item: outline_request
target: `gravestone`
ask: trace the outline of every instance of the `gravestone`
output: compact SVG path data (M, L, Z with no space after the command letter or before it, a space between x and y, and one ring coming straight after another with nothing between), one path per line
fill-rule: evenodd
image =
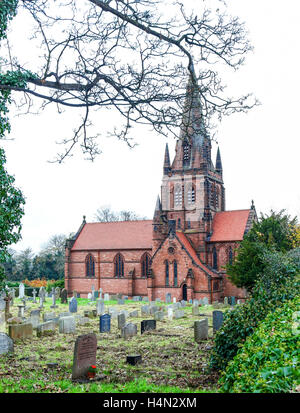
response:
M68 302L67 296L68 296L67 290L64 287L61 292L61 304L67 304Z
M149 298L147 297L143 297L143 300L141 301L148 302L149 302Z
M118 305L124 305L125 303L124 299L118 299Z
M105 306L104 302L100 299L98 299L96 305L97 315L101 315L104 314L105 310Z
M0 355L10 353L10 352L13 353L14 351L14 346L13 341L8 335L4 333L0 333Z
M0 300L0 311L4 311L6 306L6 304L4 298L1 297Z
M37 334L37 337L52 335L54 334L57 326L56 322L53 320L49 320L51 321L47 321L38 325L36 330Z
M165 302L167 303L171 303L171 295L172 294L168 293L167 292Z
M56 287L55 290L55 295L57 301L60 297L61 291L59 287Z
M99 290L99 299L102 299L103 290L101 287Z
M25 287L23 283L20 283L19 286L19 297L20 299L24 298L25 294Z
M170 307L167 309L168 313L168 318L169 320L173 320L174 312L173 308Z
M150 307L150 314L153 315L158 311L159 311L159 308L155 306L156 307Z
M199 306L199 300L195 299L193 301L193 306Z
M46 291L44 287L42 287L44 286L40 287L39 292L39 302L41 309L43 306L44 301L45 303L46 295Z
M156 298L155 301L155 302L159 302L160 304L161 300L160 298Z
M131 356L127 356L126 362L131 365L135 365L139 363L141 363L142 359L140 355L129 355Z
M154 313L154 319L158 321L162 321L164 318L164 312L162 311L158 311Z
M110 299L109 294L105 293L104 296L104 301L109 301Z
M150 313L150 307L147 305L143 306L141 306L141 314L142 316L149 315Z
M37 303L36 298L37 291L34 289L32 293L33 295L33 303L37 304L35 303Z
M156 320L143 320L141 323L141 334L142 334L146 331L155 330L156 328Z
M175 310L174 314L174 318L176 319L183 318L184 316L184 311L182 310Z
M121 332L122 337L125 339L132 337L136 335L137 335L137 325L132 323L129 323L122 327Z
M89 334L83 335L77 337L74 348L73 362L72 375L73 380L81 377L85 375L91 365L96 365L97 340L96 336L93 332Z
M57 319L58 318L56 314L53 312L49 313L44 313L43 316L43 320L44 322Z
M88 293L87 297L89 301L90 300L91 302L92 298L92 293Z
M56 297L55 288L52 288L52 306L51 304L50 308L57 308L56 301Z
M126 318L124 313L122 313L118 315L118 329L122 329L125 326L126 322Z
M236 302L236 300L234 296L231 296L231 303L230 301L231 306L235 306Z
M29 321L32 325L34 330L35 329L36 329L40 322L40 310L34 310L30 312L30 317Z
M72 316L68 316L70 317L63 317L59 319L59 333L68 334L70 334L75 333L76 329L76 325L75 318Z
M129 313L129 317L133 317L134 318L138 317L138 310L134 310L133 312Z
M76 326L77 325L85 325L90 323L90 318L86 317L82 317L81 315L75 315Z
M11 324L7 327L9 327L9 335L13 340L20 339L24 339L32 337L33 329L32 324L30 323L25 323L21 324Z
M74 297L72 297L69 302L69 312L73 313L77 312L77 299Z
M71 316L73 315L69 312L61 312L63 313L59 313L58 317L60 318L70 316Z
M206 297L204 297L202 301L204 306L207 306L208 304L208 298Z
M202 340L207 340L208 338L208 320L206 317L205 319L197 321L195 321L194 326L194 338L196 342L200 342Z
M181 307L185 307L186 306L186 302L187 301L183 300L181 302Z
M18 307L18 317L23 318L24 316L24 306L23 304L19 304Z
M194 316L198 316L199 314L199 307L197 306L193 306L192 309L192 315Z
M0 325L4 323L5 321L5 316L3 312L0 312Z
M99 327L100 333L109 332L110 332L111 324L111 316L109 314L105 314L101 316L100 315L99 325L100 323Z
M176 303L177 299L176 301L176 297L173 297L173 303Z
M214 332L220 329L223 323L223 312L218 310L214 310L216 311L213 311L213 332Z

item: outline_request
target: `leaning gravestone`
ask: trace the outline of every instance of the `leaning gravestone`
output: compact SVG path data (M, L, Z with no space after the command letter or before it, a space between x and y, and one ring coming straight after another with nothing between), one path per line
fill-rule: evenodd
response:
M196 342L200 342L202 340L207 340L208 338L208 320L206 317L205 319L197 321L195 321L194 326L194 337Z
M10 352L14 352L14 346L13 341L8 335L4 333L0 333L0 355L9 353Z
M97 341L96 334L90 333L91 334L82 335L77 338L75 343L73 361L72 375L72 379L76 379L81 377L85 375L91 365L96 365L96 361Z
M77 299L74 297L72 297L69 302L69 312L73 313L77 312Z
M223 312L218 310L214 310L216 311L213 311L213 332L214 332L220 329L223 323Z
M109 332L110 332L111 324L111 316L109 314L105 314L101 316L100 317L100 323L99 330L100 328L100 333Z
M63 317L59 319L59 333L68 334L70 334L75 333L76 327L76 322L74 317L72 316L68 316L70 317Z
M141 323L141 333L142 335L145 331L154 330L156 329L156 320L143 320Z
M121 332L122 337L125 339L132 337L136 335L137 335L137 325L132 323L129 323L122 327Z

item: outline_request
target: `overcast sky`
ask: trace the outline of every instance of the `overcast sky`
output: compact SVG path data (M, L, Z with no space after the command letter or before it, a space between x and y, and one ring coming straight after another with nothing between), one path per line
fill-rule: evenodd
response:
M226 210L250 208L252 198L258 212L268 213L272 209L276 211L286 209L290 215L300 217L299 155L300 151L299 128L300 64L299 47L300 0L228 0L228 13L239 16L245 22L249 32L249 37L255 49L247 58L244 66L227 80L228 90L235 96L252 91L262 104L246 114L236 114L224 119L217 132L224 172L223 176L226 190ZM102 205L110 205L114 210L130 209L143 216L152 218L157 196L160 192L165 143L169 143L171 159L174 155L175 141L136 129L135 134L139 145L131 150L125 144L114 139L102 138L100 146L103 152L94 163L84 160L80 153L62 164L49 163L59 150L54 142L64 136L75 115L58 115L53 106L40 115L11 116L12 131L10 136L13 140L0 142L6 151L8 172L16 177L16 186L21 188L26 198L25 215L23 219L22 241L12 247L18 251L30 247L37 253L46 241L55 234L67 234L77 231L85 214L88 222L93 221L96 210ZM107 116L97 120L99 127L106 122L114 122L114 118ZM217 147L213 143L213 162ZM22 26L18 35L22 38ZM11 115L16 113L12 108Z

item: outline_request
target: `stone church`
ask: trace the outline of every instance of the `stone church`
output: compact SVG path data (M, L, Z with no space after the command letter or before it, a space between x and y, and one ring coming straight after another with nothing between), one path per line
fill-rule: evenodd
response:
M225 190L223 182L223 171L219 147L214 165L211 158L211 141L203 124L198 96L189 81L187 88L185 105L183 109L181 134L176 144L175 160L171 163L167 144L163 164L163 172L161 194L157 199L153 220L86 223L85 218L75 236L66 242L65 277L65 286L70 296L75 289L83 298L94 288L110 294L120 294L130 297L137 296L148 297L151 302L157 298L165 300L167 292L178 300L198 299L207 297L209 302L222 301L225 296L245 297L245 291L232 285L226 274L225 265L233 261L239 244L257 217L253 201L250 209L225 211Z

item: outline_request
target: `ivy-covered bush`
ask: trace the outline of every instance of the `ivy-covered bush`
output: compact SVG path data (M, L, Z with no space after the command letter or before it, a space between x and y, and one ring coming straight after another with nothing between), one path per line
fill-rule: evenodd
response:
M293 253L266 252L264 258L266 265L264 271L257 280L250 299L243 305L237 306L232 310L227 310L224 314L224 320L222 328L216 332L215 343L210 360L210 368L224 370L229 362L236 354L239 349L244 343L247 337L252 334L258 325L269 313L274 311L288 301L299 295L300 287L299 277L300 269L299 261L297 251Z
M253 334L246 341L233 360L229 362L219 381L221 392L248 393L270 393L289 392L300 384L300 336L299 325L295 317L300 310L300 297L296 298L280 307L268 315L265 320L261 322Z

